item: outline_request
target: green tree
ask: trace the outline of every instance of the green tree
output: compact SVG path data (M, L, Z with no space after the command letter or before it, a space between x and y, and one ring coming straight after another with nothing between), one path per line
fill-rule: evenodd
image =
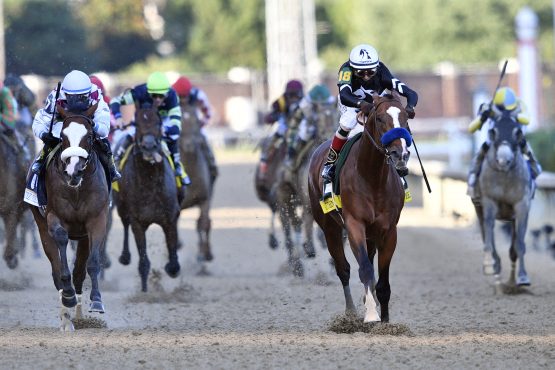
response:
M71 11L67 6L67 1L59 0L43 1L34 0L30 1L5 1L6 28L5 32L6 58L6 71L18 74L33 73L47 75L62 75L71 69L95 70L97 66L97 60L94 54L90 53L86 47L86 31L75 18Z

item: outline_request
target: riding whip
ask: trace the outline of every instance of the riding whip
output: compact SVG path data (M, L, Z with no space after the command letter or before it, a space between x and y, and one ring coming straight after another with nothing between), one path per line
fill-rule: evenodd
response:
M51 120L48 134L50 135L52 133L52 129L53 125L56 115L56 107L60 92L61 86L61 82L59 81L57 85L54 104L54 111L53 111Z
M411 132L410 127L407 126L409 133L411 134L412 142L413 145L421 168L422 174L426 184L427 188L430 194L432 191L426 174L420 157L418 152L417 147Z

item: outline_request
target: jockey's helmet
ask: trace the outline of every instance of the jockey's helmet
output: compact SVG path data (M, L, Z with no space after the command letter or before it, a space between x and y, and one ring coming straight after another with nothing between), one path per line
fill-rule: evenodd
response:
M507 87L500 87L495 93L493 101L494 104L501 109L512 111L517 107L517 100L515 92L511 88Z
M296 80L291 80L287 82L285 91L285 95L289 97L301 99L303 95L303 85L300 81Z
M62 82L61 87L62 92L65 94L66 101L69 109L73 111L82 111L89 108L89 96L92 88L92 84L88 75L81 71L73 70L65 76Z
M167 94L170 88L170 84L169 81L164 73L158 71L151 73L147 80L147 90L149 94L154 95L163 95Z
M180 76L176 81L172 86L172 87L180 97L186 97L190 94L192 87L192 85L190 81L187 77L183 76Z
M363 70L373 70L375 74L375 72L378 66L379 62L379 57L378 53L375 48L367 44L361 44L354 47L351 51L349 57L349 63L352 68L356 71Z
M326 85L322 84L319 84L315 86L309 91L309 96L311 101L314 103L327 103L331 95L329 90Z

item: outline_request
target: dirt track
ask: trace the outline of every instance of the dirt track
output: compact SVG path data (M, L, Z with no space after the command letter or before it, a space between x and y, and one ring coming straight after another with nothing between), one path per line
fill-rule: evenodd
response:
M152 280L149 294L140 294L136 250L133 243L131 266L121 266L117 261L121 244L121 225L116 222L108 241L113 264L101 286L107 313L100 317L107 323L108 329L83 329L67 335L58 331L58 297L51 280L49 263L45 258L33 259L29 250L16 271L8 271L2 260L0 268L0 368L286 368L423 368L553 368L555 363L555 261L543 254L528 253L527 264L532 283L529 294L494 296L490 280L481 274L481 247L476 228L455 227L450 220L431 219L408 207L402 217L397 250L393 260L391 275L392 294L390 313L392 323L405 325L413 335L337 334L328 330L330 322L345 309L340 283L328 264L328 252L318 247L316 260L303 260L308 275L302 280L278 273L286 255L282 247L274 252L268 248L266 230L269 212L255 199L252 182L254 163L222 163L213 212L213 240L215 261L208 265L209 276L197 276L195 218L196 210L182 213L180 234L186 245L180 252L182 275L172 280L163 272L159 281ZM152 268L163 271L166 254L160 229L153 226L147 235ZM351 263L351 287L361 310L362 288L358 280L357 266L348 252ZM505 277L508 271L508 253L504 243L500 248ZM26 289L7 291L8 285L16 288L26 284Z

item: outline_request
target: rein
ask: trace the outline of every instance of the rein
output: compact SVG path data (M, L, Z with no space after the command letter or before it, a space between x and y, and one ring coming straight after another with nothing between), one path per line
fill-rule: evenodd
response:
M373 145L380 153L384 155L386 161L390 161L390 155L388 149L380 145L378 145L372 136L366 128L366 125L370 119L370 117L372 114L374 122L376 121L377 109L380 105L384 103L386 101L381 101L374 107L373 111L370 115L366 116L366 120L364 122L357 118L357 121L364 126L364 133Z

